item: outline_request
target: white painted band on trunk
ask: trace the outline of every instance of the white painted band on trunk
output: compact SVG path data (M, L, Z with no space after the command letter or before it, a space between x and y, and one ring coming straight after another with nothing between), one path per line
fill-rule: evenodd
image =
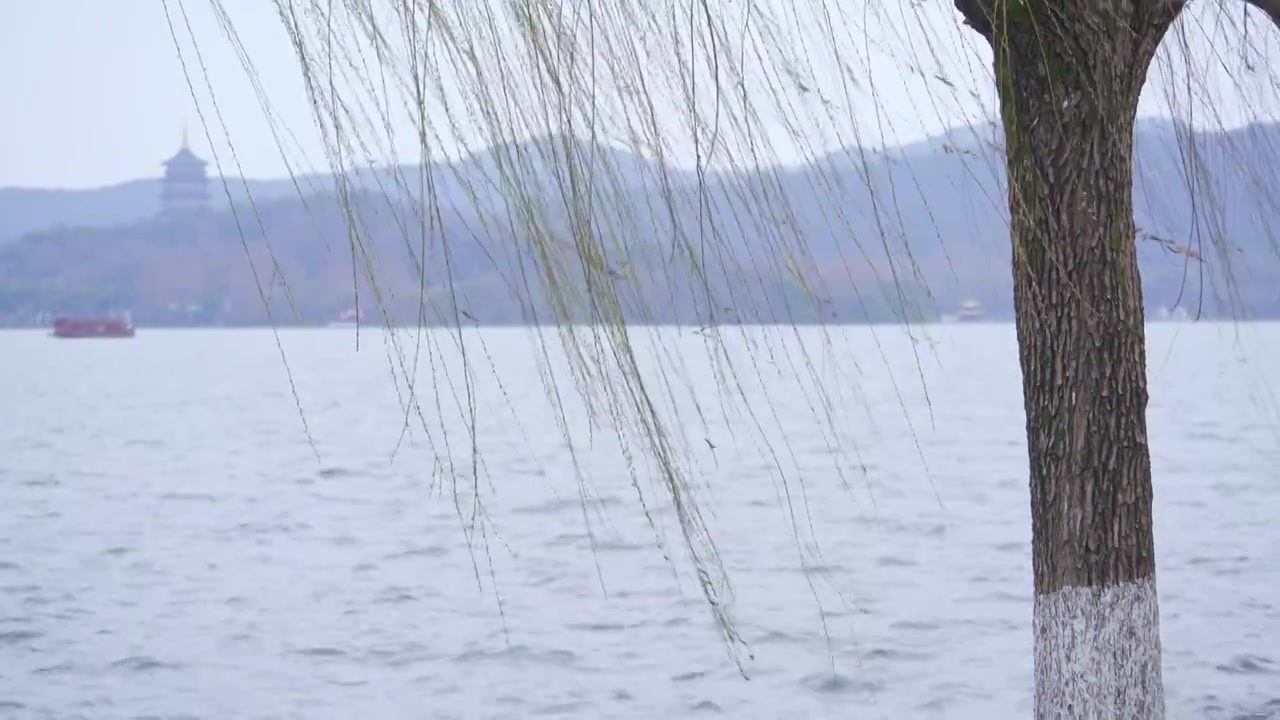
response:
M1039 720L1163 720L1165 713L1161 669L1158 604L1154 576L1139 581L1101 588L1070 588L1035 598L1034 619L1035 653L1035 717Z

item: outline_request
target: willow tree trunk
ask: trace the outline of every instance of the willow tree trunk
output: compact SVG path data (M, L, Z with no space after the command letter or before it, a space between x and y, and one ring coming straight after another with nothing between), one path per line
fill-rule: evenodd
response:
M1137 265L1132 200L1132 135L1138 100L1155 50L1181 5L1163 0L955 0L969 22L992 43L1006 141L1017 324L1028 440L1033 538L1036 717L1141 720L1164 717L1152 515L1152 486L1146 420L1147 396L1143 305Z

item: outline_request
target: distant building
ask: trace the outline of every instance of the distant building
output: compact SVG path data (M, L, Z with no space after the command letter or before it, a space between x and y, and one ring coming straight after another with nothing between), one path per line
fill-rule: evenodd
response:
M161 207L161 214L168 216L178 215L207 209L210 205L210 196L208 188L207 163L191 151L184 132L182 146L174 156L164 162L165 172L162 182Z

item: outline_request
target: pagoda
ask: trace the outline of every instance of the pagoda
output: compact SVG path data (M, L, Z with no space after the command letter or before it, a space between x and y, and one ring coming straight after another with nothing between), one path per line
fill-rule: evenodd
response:
M174 156L164 162L165 172L162 182L161 207L161 214L168 216L179 215L207 209L210 204L210 195L208 189L207 162L198 157L190 150L186 134L184 131L182 146Z

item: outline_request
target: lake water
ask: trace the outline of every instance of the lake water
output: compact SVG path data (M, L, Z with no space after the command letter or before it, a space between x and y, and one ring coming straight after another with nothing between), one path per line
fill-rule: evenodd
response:
M1019 372L1012 326L973 326L727 331L719 363L709 359L705 337L688 330L638 331L637 353L675 462L684 469L721 563L734 591L722 604L745 645L727 647L692 570L672 504L638 430L628 433L625 455L602 396L594 432L554 333L545 356L530 330L487 330L465 336L472 381L461 373L456 336L400 334L398 351L377 331L322 331L266 331L143 331L132 341L67 342L28 332L0 332L0 716L8 718L685 718L997 718L1029 716L1032 690L1030 529ZM1166 685L1171 718L1280 717L1280 364L1280 326L1199 324L1150 326L1151 427ZM415 407L404 410L415 349L419 348Z

